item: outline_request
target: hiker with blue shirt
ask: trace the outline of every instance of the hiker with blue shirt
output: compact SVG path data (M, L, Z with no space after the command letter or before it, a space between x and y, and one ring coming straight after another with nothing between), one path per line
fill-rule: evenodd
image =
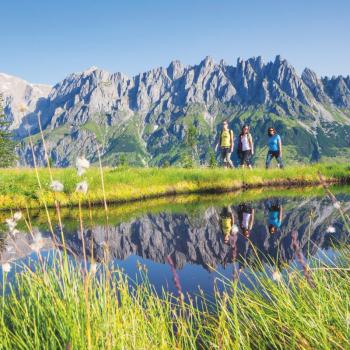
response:
M267 205L268 213L268 230L270 234L275 234L282 224L283 212L283 208L281 204L280 204L278 200L273 200L275 201L269 201Z
M282 146L281 137L277 134L276 133L274 128L271 126L268 130L268 137L269 135L268 144L268 151L266 159L266 169L268 169L273 158L276 158L279 168L283 168L282 153Z

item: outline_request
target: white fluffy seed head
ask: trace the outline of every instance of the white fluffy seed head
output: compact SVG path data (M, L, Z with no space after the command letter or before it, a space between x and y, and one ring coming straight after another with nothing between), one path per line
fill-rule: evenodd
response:
M18 211L14 213L13 218L15 221L18 221L22 219L22 215L23 216L21 211Z
M56 180L53 180L50 185L51 190L53 190L55 192L62 192L64 188L64 185L60 182Z
M20 232L19 230L15 229L13 229L10 233L14 236L18 235Z
M81 181L83 182L78 183L76 187L76 192L84 194L86 194L88 190L88 183L85 181Z
M6 219L5 222L10 232L13 232L17 224L16 220L12 219L14 218L8 218L10 219Z
M275 270L272 274L272 279L275 281L280 282L282 280L282 276L280 272L281 271Z
M96 263L92 263L90 266L90 270L92 274L95 274L97 271L97 264Z
M2 263L2 268L3 272L7 272L6 273L10 272L11 268L11 265L8 263L4 263L3 265Z
M341 207L339 202L337 201L338 202L334 202L333 206L334 204L334 208L338 209L338 211Z
M76 165L77 171L78 176L82 176L85 172L90 166L90 162L83 156L84 157L78 157L76 161Z
M336 231L335 227L333 226L328 226L326 230L327 233L335 233Z
M237 234L239 231L238 226L234 224L232 227L232 233Z
M35 252L37 253L43 248L44 244L43 240L36 240L38 241L34 241L31 245L30 243L30 248Z

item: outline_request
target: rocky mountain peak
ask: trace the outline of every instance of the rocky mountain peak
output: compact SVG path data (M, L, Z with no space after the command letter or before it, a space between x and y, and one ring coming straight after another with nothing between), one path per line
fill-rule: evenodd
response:
M301 77L290 63L279 55L272 61L264 63L261 56L244 59L238 57L236 66L221 61L217 65L209 55L197 65L185 66L178 60L173 60L167 68L160 67L129 77L121 73L111 74L94 66L82 72L71 74L53 87L30 84L20 79L0 74L0 91L5 95L5 112L9 119L13 121L12 127L19 139L27 135L24 131L24 125L29 124L33 133L38 132L37 121L39 116L43 125L54 137L51 155L58 165L68 165L75 156L74 143L89 144L81 139L93 134L101 125L108 128L109 145L106 149L106 153L132 148L152 157L162 153L173 152L175 161L178 156L171 149L184 138L184 120L189 116L203 116L204 123L208 123L206 141L215 135L215 116L222 115L233 120L240 113L249 113L253 110L263 111L256 120L262 123L272 113L274 117L302 122L308 133L312 132L310 147L316 147L315 154L319 153L318 143L314 139L321 128L327 123L341 120L350 125L349 114L346 109L350 108L350 77L318 78L316 73L306 67ZM133 133L133 143L128 139L117 142L121 131L131 129ZM27 164L27 157L31 157L31 149L22 153L23 163ZM17 106L26 105L27 113L20 113ZM102 122L99 118L101 114L105 116ZM75 133L71 131L70 126L74 126ZM38 157L42 157L42 151L38 153ZM241 123L239 117L236 123Z
M184 67L182 63L178 60L173 60L169 65L167 69L168 76L173 80L175 80L182 76L184 72Z

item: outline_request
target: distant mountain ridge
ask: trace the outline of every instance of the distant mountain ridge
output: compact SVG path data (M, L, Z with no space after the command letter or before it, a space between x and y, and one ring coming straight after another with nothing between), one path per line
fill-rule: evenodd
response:
M73 163L78 154L84 153L90 160L96 161L97 142L101 148L104 164L116 165L123 154L132 165L161 165L168 162L178 164L186 153L185 134L190 125L195 125L198 132L198 154L200 162L205 163L218 131L220 122L227 117L236 135L244 122L250 124L258 150L257 161L263 161L266 129L269 125L274 125L283 138L288 151L287 156L293 162L313 161L332 158L346 159L349 155L350 121L350 77L318 77L315 72L307 68L299 76L293 66L277 55L274 61L264 63L261 57L255 57L245 60L239 58L235 66L227 64L223 61L216 63L208 56L196 66L186 66L175 60L166 68L160 67L130 78L120 72L112 74L94 67L80 73L73 73L53 87L15 84L10 78L0 74L0 91L5 97L5 111L9 119L13 121L12 128L17 138L21 141L18 151L22 165L33 165L33 158L27 137L30 130L35 142L34 149L38 164L45 164L42 142L40 138L35 136L39 131L37 119L40 117L51 160L58 166L67 166ZM18 107L23 104L27 111L21 114Z

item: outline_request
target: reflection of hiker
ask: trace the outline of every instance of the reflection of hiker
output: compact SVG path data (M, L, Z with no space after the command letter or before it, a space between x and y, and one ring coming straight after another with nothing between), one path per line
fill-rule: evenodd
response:
M248 204L242 203L244 204L239 205L238 210L238 215L239 225L242 231L243 237L244 235L247 239L250 235L251 231L254 224L254 216L255 212L253 208Z
M218 146L220 146L222 158L223 159L224 167L226 168L228 167L233 168L233 164L231 160L231 153L233 152L234 142L234 138L233 131L229 129L227 120L225 120L222 125L223 127L222 132L221 130L219 141L215 148L216 150Z
M249 131L249 127L248 125L244 125L242 129L241 133L238 138L238 148L237 152L240 159L240 164L242 167L247 166L251 169L252 169L251 160L251 158L254 153L254 146L252 137Z
M277 201L273 202L269 202L267 206L268 208L268 229L270 234L273 234L277 232L277 231L281 226L282 222L283 210L282 205Z
M270 127L268 130L268 137L269 135L268 144L268 151L266 159L266 169L268 169L273 158L276 158L279 167L283 169L282 152L282 146L281 137L277 134L276 133L274 128Z
M234 217L232 211L230 207L224 207L221 212L220 215L220 225L224 238L224 242L228 245L229 241L231 234L236 234L235 230Z

